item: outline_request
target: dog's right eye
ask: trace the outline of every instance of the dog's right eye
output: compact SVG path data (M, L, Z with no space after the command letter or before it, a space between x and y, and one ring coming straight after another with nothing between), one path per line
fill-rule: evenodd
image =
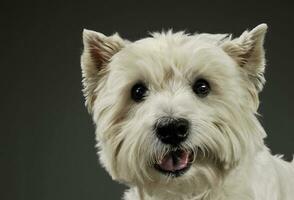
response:
M210 87L209 83L205 80L204 79L200 79L196 81L193 86L193 90L199 97L203 98L207 96L210 92Z
M146 95L147 90L148 90L146 86L145 85L141 83L138 83L134 85L131 90L131 97L135 102L139 102L143 100L144 100L144 98Z

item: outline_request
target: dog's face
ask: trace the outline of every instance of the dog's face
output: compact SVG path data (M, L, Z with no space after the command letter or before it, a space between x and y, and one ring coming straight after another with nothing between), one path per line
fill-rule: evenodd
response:
M99 151L100 160L112 177L129 184L143 185L151 190L160 187L172 188L176 192L178 187L182 192L186 192L182 185L186 182L202 183L197 188L210 187L219 182L224 175L241 162L249 157L259 148L263 148L263 139L265 135L255 116L258 105L258 94L264 83L264 58L263 41L267 26L263 24L249 32L245 31L240 37L232 40L229 35L219 34L205 34L189 35L179 32L155 33L151 37L132 42L121 39L118 35L107 37L100 33L84 30L84 51L82 57L82 66L84 90L86 105L93 116L96 127L97 146Z

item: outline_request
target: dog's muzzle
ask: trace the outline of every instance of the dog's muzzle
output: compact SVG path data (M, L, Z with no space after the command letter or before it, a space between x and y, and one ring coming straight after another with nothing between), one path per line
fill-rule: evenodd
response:
M181 118L161 117L155 125L155 133L158 139L164 144L169 145L171 150L164 155L154 166L158 171L164 174L175 176L179 176L188 170L190 166L193 159L193 153L190 151L184 150L180 147L182 142L183 142L187 139L189 132L189 123L187 119Z

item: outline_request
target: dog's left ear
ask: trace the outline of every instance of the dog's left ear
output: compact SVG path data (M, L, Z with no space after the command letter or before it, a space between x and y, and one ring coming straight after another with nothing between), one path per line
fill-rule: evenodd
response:
M99 83L103 81L108 73L109 69L108 64L113 56L121 50L125 45L126 41L121 38L117 33L111 36L106 36L101 33L89 30L84 29L83 34L83 41L84 49L81 58L81 64L83 80L83 92L86 100L85 104L89 112L92 112L92 106L94 101L96 97L96 89Z
M264 74L265 66L265 54L263 45L265 36L267 29L267 24L261 24L256 27L250 31L246 31L242 33L242 35L238 38L224 42L221 46L226 53L230 56L237 62L239 66L245 70L248 75L249 79L253 82L258 92L261 91L265 82Z

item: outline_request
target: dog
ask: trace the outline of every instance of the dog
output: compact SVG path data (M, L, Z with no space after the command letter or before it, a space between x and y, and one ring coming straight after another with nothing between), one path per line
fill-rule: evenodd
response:
M285 161L279 156L273 156L264 143L266 134L258 119L259 94L265 83L264 73L265 69L265 51L263 45L267 28L267 24L261 24L251 30L247 30L234 39L231 34L191 34L169 31L151 33L149 37L132 42L121 38L117 33L110 36L88 30L83 30L83 42L84 48L81 58L83 91L86 106L91 115L96 126L96 136L98 153L101 163L113 179L130 186L122 198L126 200L266 200L294 200L294 163Z

